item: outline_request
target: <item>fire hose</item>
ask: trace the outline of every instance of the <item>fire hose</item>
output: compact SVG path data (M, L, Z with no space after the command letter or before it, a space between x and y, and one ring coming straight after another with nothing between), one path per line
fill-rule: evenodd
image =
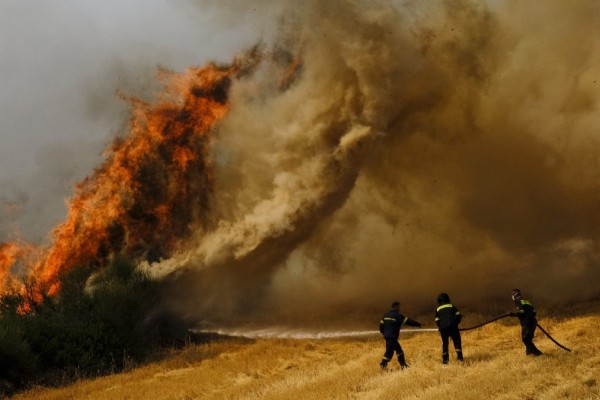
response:
M460 328L459 331L466 331L475 329L486 325L501 319L511 316L510 312L506 314L502 315L485 322L478 325L466 328Z
M548 332L538 324L537 327L553 342L558 346L563 349L569 352L572 350L564 346L558 342L553 338L551 336Z
M501 319L512 316L511 313L507 313L475 326L470 327L466 328L460 328L459 331L466 331L475 329L486 325ZM554 343L561 348L571 353L571 349L568 348L561 344L552 337L543 327L538 324L537 323L537 327Z

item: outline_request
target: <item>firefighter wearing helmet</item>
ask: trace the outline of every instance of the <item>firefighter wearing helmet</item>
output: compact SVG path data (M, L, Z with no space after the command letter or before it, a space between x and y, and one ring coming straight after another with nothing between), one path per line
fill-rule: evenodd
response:
M379 325L379 329L385 339L386 345L386 349L379 366L386 371L388 362L392 360L395 351L397 355L398 361L402 369L409 367L409 366L406 362L404 353L398 341L401 327L403 325L418 327L422 326L420 323L405 316L399 313L400 304L398 301L394 301L391 305L391 309L384 314Z
M461 321L461 313L451 302L449 295L446 293L440 293L437 299L438 305L435 314L435 321L438 327L442 341L442 360L443 364L448 364L449 360L449 339L451 338L455 349L458 361L463 361L463 355L462 350L461 337L458 324L459 325Z
M531 302L522 298L521 290L515 288L512 293L512 298L517 308L517 312L510 313L511 316L518 317L521 325L521 334L522 340L526 348L526 354L537 356L542 355L542 352L537 348L533 342L535 331L537 326L536 311Z

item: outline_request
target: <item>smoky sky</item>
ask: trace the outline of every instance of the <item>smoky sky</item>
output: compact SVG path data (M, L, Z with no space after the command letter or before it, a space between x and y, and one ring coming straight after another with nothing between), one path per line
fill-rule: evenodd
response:
M188 1L115 1L95 2L61 1L55 2L8 0L0 3L0 201L0 241L12 240L17 237L34 242L45 241L48 231L65 217L65 201L72 193L74 184L90 174L102 160L101 153L115 135L121 134L128 117L126 104L117 98L116 91L148 99L161 87L156 78L156 71L159 66L177 71L192 65L202 65L209 60L227 60L235 53L257 41L261 30L249 19L238 20L234 26L214 24L212 12L189 6Z

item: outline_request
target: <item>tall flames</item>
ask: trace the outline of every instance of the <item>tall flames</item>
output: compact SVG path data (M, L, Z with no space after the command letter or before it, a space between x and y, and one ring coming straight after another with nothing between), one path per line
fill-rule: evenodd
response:
M212 129L228 112L227 95L232 79L254 65L258 59L256 53L250 53L227 66L208 65L202 68L190 68L180 75L161 69L161 77L165 84L165 91L154 105L133 97L125 98L131 105L130 132L115 140L105 153L105 161L93 174L77 185L73 198L69 201L66 220L53 230L51 245L43 250L32 260L33 248L16 243L5 243L0 246L0 283L4 289L15 286L16 280L11 278L10 269L19 260L26 263L25 268L30 271L28 281L33 301L39 301L42 295L55 295L60 287L60 274L77 266L102 266L111 255L120 254L132 260L154 261L170 255L179 241L193 229L201 229L206 222L213 180L209 149Z

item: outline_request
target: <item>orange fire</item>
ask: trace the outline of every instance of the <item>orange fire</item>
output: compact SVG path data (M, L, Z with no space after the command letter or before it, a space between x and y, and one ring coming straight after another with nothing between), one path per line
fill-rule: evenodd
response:
M10 277L10 270L12 266L16 262L19 250L18 244L14 243L0 243L0 287L5 287L9 285L8 281Z
M42 294L54 295L60 288L59 278L61 273L77 266L101 266L111 255L122 254L133 260L156 260L170 255L179 241L187 236L193 227L201 227L206 221L213 181L209 153L212 128L226 115L228 108L228 91L233 78L246 72L260 60L258 52L251 52L227 66L208 65L202 68L190 68L180 75L161 69L161 77L165 83L165 91L155 104L149 104L137 98L127 98L132 108L129 134L115 140L105 154L105 162L89 177L77 185L74 197L69 201L66 221L55 228L51 236L51 244L29 267L31 271L30 278L34 289L33 300L40 298ZM0 248L0 288L5 288L11 266L15 263L19 249L16 244L2 244Z

